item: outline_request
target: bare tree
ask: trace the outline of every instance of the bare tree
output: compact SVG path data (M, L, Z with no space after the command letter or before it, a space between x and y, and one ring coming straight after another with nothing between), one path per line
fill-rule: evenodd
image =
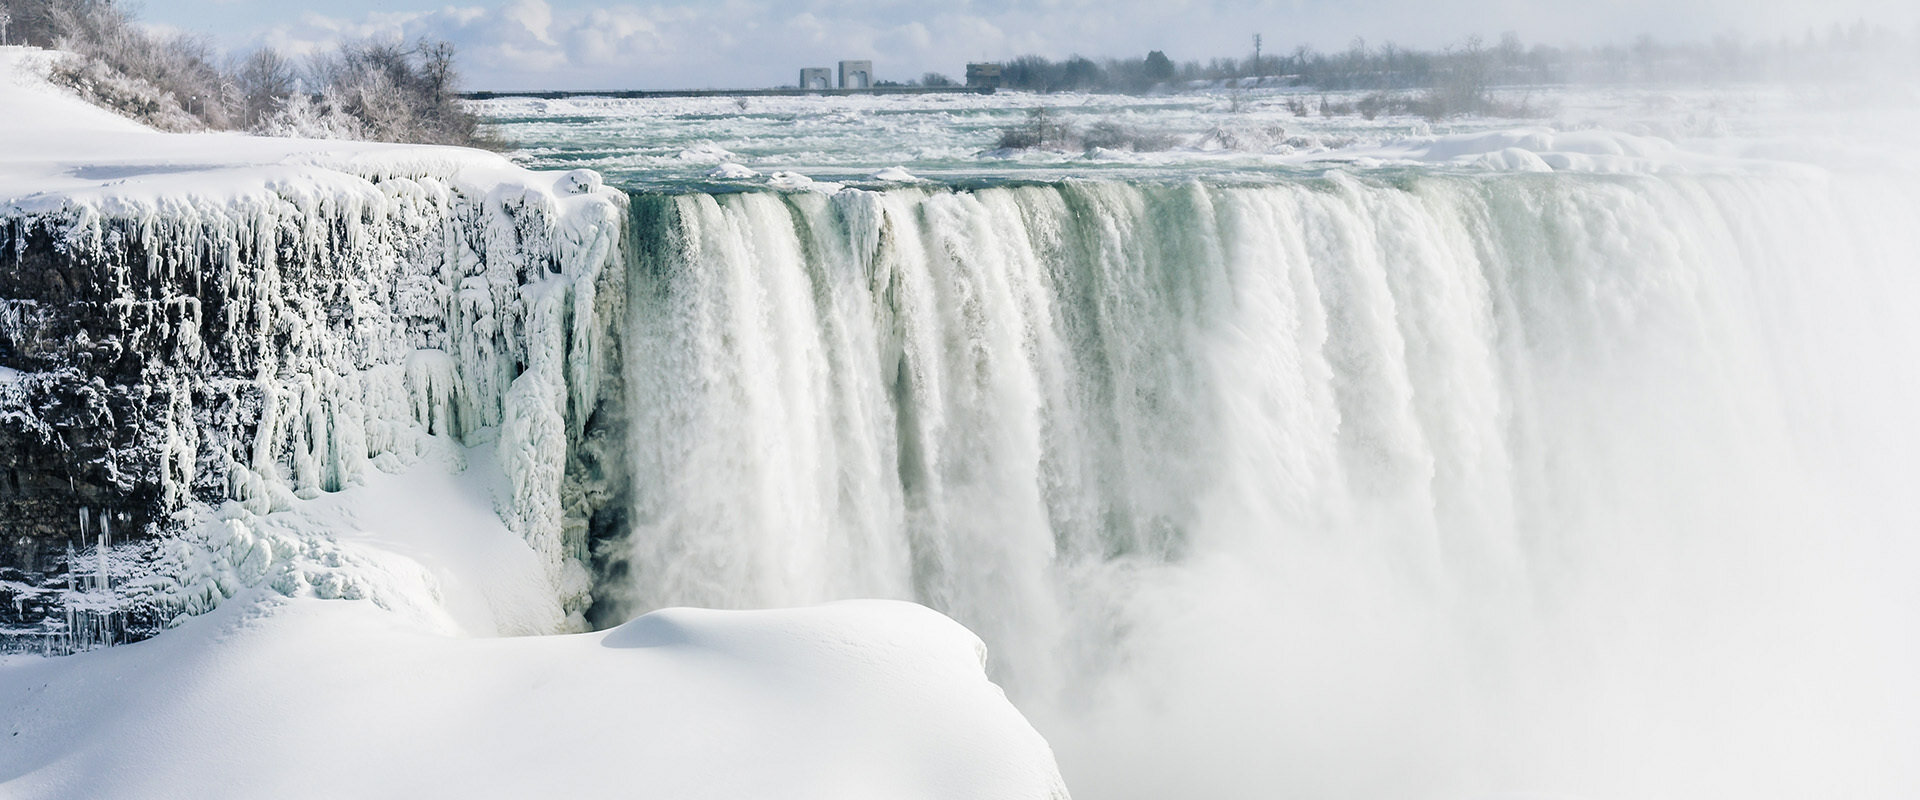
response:
M257 125L283 106L299 85L297 70L294 64L274 49L263 48L253 52L241 61L235 72L233 85L237 87L246 125L250 127Z

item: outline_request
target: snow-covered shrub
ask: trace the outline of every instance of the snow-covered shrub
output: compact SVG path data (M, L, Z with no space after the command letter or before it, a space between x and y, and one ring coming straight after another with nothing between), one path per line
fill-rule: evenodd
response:
M12 7L27 6L17 16L23 24L18 30L23 41L64 50L72 55L54 68L52 78L97 104L163 130L186 130L233 127L235 99L229 96L230 83L205 41L189 36L158 36L139 28L121 7L105 0L41 0L35 3L11 2Z
M344 109L337 98L330 94L325 94L317 101L302 92L280 99L278 108L261 119L252 132L270 136L328 139L358 140L367 138L366 128L359 119Z
M457 78L453 65L454 49L449 43L423 40L409 46L393 42L369 40L344 44L337 53L316 58L309 68L316 85L323 87L321 104L358 121L364 138L381 141L465 145L481 144L477 117L462 106L455 92Z
M96 104L159 129L178 132L205 128L204 124L183 108L175 95L149 82L133 78L98 59L86 56L73 56L56 63L49 75L54 82L69 87Z
M303 72L286 56L270 49L261 49L224 65L205 41L189 36L160 36L138 27L124 8L106 0L0 0L16 21L12 28L19 40L72 53L53 70L53 79L95 103L162 130L243 129L274 135L476 146L485 144L476 117L460 104L452 44L429 40L407 43L367 40L344 43L336 52L314 58Z

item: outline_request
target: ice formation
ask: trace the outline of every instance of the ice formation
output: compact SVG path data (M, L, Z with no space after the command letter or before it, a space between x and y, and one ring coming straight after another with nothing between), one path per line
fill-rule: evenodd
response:
M256 518L361 482L376 465L404 466L443 437L462 443L492 442L514 489L500 514L545 559L547 578L572 620L549 620L546 630L577 626L586 602L585 523L567 474L610 371L608 333L624 300L624 196L589 171L536 175L477 151L158 134L80 113L16 87L10 98L52 105L45 125L14 124L0 135L19 149L0 172L0 185L57 188L15 195L0 208L0 245L7 267L0 307L0 344L15 355L0 397L13 441L44 450L16 454L14 469L83 475L97 503L136 530L167 529L211 553L210 559L144 558L155 564L209 569L120 586L123 601L163 603L149 611L157 621L200 609L250 582L269 581L290 591L313 583L322 595L354 592L353 582L327 590L327 573L298 567L313 546L262 539L218 507L227 503ZM91 142L91 153L123 153L118 165L62 164L68 140ZM25 523L47 503L43 493L21 499ZM122 548L168 547L134 538Z
M747 167L736 163L728 162L714 168L706 173L709 178L725 180L745 180L758 177L759 173Z

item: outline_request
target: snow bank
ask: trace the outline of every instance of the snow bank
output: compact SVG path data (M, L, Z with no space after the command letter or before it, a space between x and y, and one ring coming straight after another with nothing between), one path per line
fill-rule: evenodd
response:
M303 190L342 191L385 178L462 175L474 186L505 181L535 185L551 193L568 194L569 174L528 172L495 153L467 148L254 136L235 132L165 134L87 103L47 81L48 71L59 53L17 46L0 48L0 152L0 198L9 210L31 210L86 204L110 213L169 203L228 203Z
M1068 796L1049 747L985 674L985 644L957 623L920 605L857 600L810 608L761 611L661 610L599 633L503 638L489 634L548 624L561 608L546 586L540 555L489 510L513 491L480 447L437 452L410 469L257 517L242 511L209 527L225 566L204 571L236 584L232 599L148 641L62 657L0 656L0 796L22 800L77 798L442 797L641 797L901 799L968 798L1063 800Z
M59 659L24 659L0 666L0 794L20 800L109 797L259 798L263 797L448 798L609 797L878 800L938 798L1052 799L1067 796L1046 745L983 673L984 645L959 625L921 606L876 600L780 611L663 610L601 633L510 639L454 639L429 635L368 604L295 599L275 601L264 613L235 604L152 641Z

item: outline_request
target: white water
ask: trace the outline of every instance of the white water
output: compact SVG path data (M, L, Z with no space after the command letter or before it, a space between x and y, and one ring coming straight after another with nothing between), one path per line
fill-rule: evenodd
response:
M997 677L1052 741L1079 797L1811 797L1897 797L1920 791L1910 754L1920 751L1915 492L1920 193L1890 180L1795 177L1335 176L1255 187L1072 182L1056 186L638 198L641 237L659 237L631 276L626 350L634 496L631 535L608 553L627 560L622 613L675 604L749 608L864 595L917 598L953 615L989 642Z

